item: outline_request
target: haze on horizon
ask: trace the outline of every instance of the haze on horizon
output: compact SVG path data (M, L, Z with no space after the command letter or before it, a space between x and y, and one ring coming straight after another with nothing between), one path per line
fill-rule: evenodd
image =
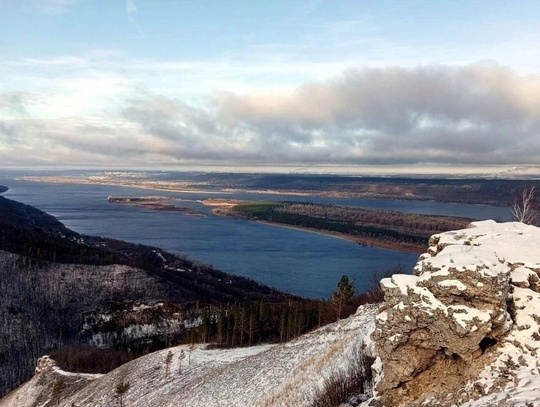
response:
M278 0L271 2L248 1L82 0L0 0L0 168L88 168L265 170L395 173L540 173L540 4L536 1L380 1Z

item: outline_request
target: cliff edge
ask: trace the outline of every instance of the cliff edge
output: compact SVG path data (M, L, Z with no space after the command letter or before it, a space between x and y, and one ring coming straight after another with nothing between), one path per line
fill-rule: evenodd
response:
M538 275L540 271L540 228L515 222L499 224L493 221L473 222L469 228L435 235L430 238L428 252L421 255L412 275L395 275L380 282L386 301L376 319L376 329L373 336L378 352L377 404L381 406L448 406L459 405L478 406L493 405L502 406L535 405L540 399L540 392L534 384L540 373L537 351L540 346L540 285Z

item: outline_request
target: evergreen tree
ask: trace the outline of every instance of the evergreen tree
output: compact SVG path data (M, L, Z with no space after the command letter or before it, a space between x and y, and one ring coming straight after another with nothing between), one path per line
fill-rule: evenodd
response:
M172 362L173 355L172 351L169 350L164 360L164 373L166 378L168 377L170 369L170 366Z
M343 275L340 280L335 291L332 294L332 300L333 304L337 307L337 315L340 320L342 312L344 306L352 303L354 298L355 292L353 281L348 278L350 277Z
M114 397L120 407L124 407L125 405L125 400L126 394L128 391L130 387L130 383L123 381L117 384L116 383Z
M56 401L56 406L58 406L60 402L61 395L64 390L66 386L65 382L61 379L54 383L52 392L53 396L53 397Z

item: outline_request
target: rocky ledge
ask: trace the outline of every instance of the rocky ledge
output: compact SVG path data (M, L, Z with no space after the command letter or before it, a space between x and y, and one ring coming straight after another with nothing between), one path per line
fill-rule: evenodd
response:
M386 406L453 406L476 400L481 405L525 405L533 397L533 383L538 380L540 372L537 351L540 346L540 279L540 228L515 222L499 224L493 221L473 222L467 229L434 235L430 238L428 252L421 255L412 275L395 275L380 282L386 301L377 317L374 335L379 358L376 364L378 404Z

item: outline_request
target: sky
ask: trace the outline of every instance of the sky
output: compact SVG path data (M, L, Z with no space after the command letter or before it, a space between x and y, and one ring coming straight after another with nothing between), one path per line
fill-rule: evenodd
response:
M0 168L64 168L195 169L367 173L540 173L540 1L491 1L243 0L0 0Z

